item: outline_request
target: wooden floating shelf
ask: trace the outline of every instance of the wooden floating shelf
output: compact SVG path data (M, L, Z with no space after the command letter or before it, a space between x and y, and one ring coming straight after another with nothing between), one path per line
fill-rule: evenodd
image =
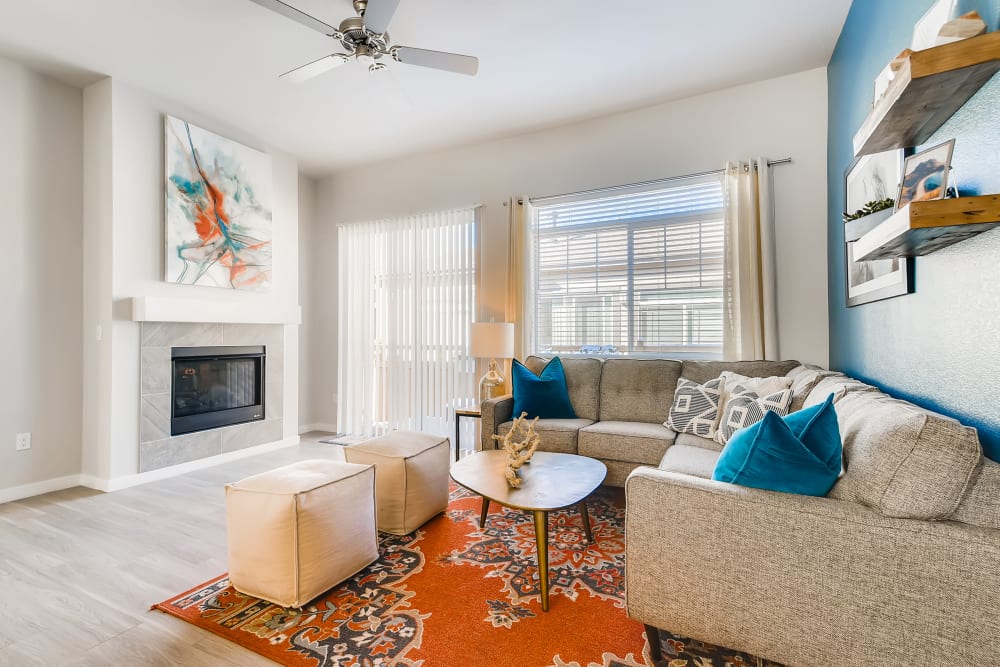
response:
M1000 32L994 32L915 52L910 56L856 133L853 143L855 156L876 153L892 149L916 146L924 142L1000 70Z
M854 254L856 261L922 256L971 237L1000 225L1000 195L989 195L926 201L912 202L893 214L890 218L859 238L855 243Z

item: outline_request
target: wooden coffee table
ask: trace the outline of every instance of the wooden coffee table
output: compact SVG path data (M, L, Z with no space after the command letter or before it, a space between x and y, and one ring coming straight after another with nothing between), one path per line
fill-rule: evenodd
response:
M548 512L575 506L579 508L587 538L593 540L586 499L604 480L607 474L607 467L596 459L570 454L543 452L536 452L529 463L520 468L521 484L520 488L510 488L504 476L507 459L506 451L478 451L455 463L451 469L451 477L458 484L483 497L480 528L484 527L491 501L507 507L531 512L534 519L542 610L549 611L548 536Z

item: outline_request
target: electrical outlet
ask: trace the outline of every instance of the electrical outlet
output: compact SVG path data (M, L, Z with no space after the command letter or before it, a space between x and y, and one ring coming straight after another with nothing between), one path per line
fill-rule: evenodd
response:
M18 451L31 449L31 433L18 433L16 436L16 444L15 449Z

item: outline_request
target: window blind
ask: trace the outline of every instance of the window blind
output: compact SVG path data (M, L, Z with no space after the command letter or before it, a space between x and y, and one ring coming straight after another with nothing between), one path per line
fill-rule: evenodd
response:
M451 435L455 408L475 405L477 392L476 366L468 351L469 327L475 316L476 252L476 209L466 209L342 226L338 230L339 272L339 328L338 429L350 434L377 435L396 429L424 431L443 436Z
M569 195L533 203L535 348L541 352L721 358L724 219L721 175L711 175L652 186L638 186L609 193Z

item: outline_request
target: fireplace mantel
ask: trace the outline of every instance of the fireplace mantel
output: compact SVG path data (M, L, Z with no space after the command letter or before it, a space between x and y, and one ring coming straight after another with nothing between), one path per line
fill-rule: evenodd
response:
M210 299L187 299L145 296L131 298L131 321L140 322L238 323L247 324L272 324L301 325L301 307L297 305L286 305L280 304L263 306L259 303L239 302Z

